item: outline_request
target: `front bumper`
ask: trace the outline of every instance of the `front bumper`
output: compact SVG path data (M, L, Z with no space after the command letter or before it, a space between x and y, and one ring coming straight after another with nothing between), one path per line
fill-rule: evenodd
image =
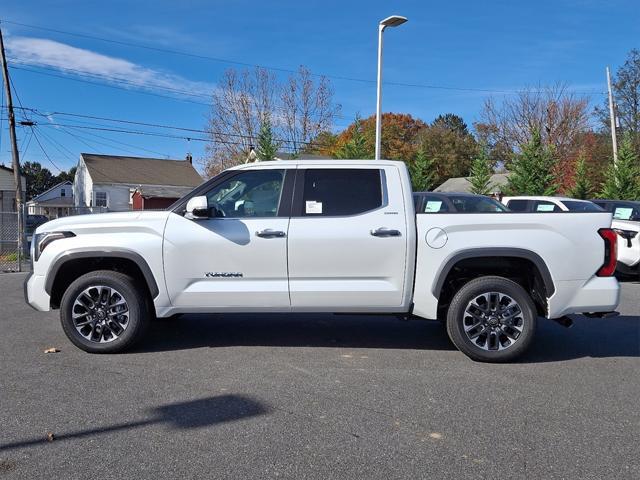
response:
M45 289L45 276L38 275L30 273L25 280L23 287L25 299L25 302L33 308L39 311L50 311L50 298Z

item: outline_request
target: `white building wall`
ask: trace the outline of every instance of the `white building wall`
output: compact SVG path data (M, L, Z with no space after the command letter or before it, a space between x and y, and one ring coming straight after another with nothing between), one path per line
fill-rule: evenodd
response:
M126 185L96 184L93 184L93 191L94 199L91 205L96 206L95 199L95 192L107 192L107 205L109 211L127 211L131 209L130 204L130 187Z
M4 191L8 191L15 192L15 187L13 175L13 172L4 169L0 169L0 190ZM22 188L24 193L26 190L26 182L24 177L22 177Z

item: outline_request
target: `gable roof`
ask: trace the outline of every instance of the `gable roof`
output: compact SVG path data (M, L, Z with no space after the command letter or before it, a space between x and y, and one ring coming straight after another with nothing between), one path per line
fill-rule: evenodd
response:
M72 186L73 185L71 181L67 180L66 181L60 182L57 184L51 187L45 191L37 195L31 199L28 203L31 202L37 201L39 198L53 190L64 185Z
M163 185L196 187L204 181L190 162L186 160L170 160L151 158L91 154L81 152L82 158L92 179L93 183L139 185Z
M436 192L470 192L471 185L469 181L469 177L453 177L455 178L450 178L432 191ZM493 191L501 192L502 191L501 187L507 184L509 173L498 173L491 176L490 182Z

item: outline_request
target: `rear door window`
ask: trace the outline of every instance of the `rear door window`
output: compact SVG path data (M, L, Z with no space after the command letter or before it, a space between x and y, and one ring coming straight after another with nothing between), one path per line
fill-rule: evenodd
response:
M304 184L302 198L302 216L341 216L356 215L382 207L383 203L381 172L379 169L307 169L304 173Z
M511 211L516 212L526 212L528 211L528 207L529 201L527 200L517 199L515 200L510 200L507 202L507 206Z
M553 203L548 201L535 201L533 209L534 212L542 213L557 212L561 212L562 210L560 207Z
M613 212L613 218L621 220L629 220L634 217L638 215L638 211L632 207L628 206L616 206Z
M423 206L422 213L437 213L448 212L449 208L443 199L435 196L430 196L428 195L423 197Z

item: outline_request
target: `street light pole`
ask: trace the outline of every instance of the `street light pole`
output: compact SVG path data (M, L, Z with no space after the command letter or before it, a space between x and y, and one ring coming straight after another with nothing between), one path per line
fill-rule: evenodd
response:
M384 19L378 24L378 51L377 74L377 91L376 114L376 131L375 154L375 159L379 160L381 156L381 123L382 119L381 115L382 79L382 67L383 45L383 33L386 27L396 27L406 22L408 18L396 15L395 15Z

